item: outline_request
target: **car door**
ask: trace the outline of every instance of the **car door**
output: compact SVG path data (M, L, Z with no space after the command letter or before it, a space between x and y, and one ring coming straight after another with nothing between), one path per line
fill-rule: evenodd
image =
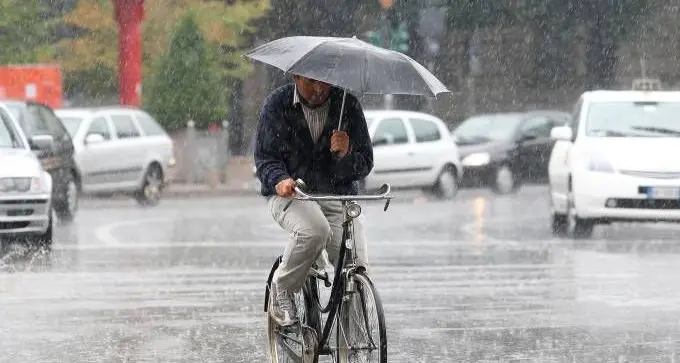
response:
M545 115L533 115L527 119L520 125L518 137L518 156L523 179L536 180L545 180L548 174L547 170L550 154L554 141L550 139L550 131L555 123L553 119Z
M83 139L83 146L77 157L81 166L83 177L83 188L87 191L101 191L121 182L121 177L116 168L117 159L115 145L113 141L113 133L111 123L106 114L96 114L89 120L87 120L85 135ZM88 141L88 135L100 135L103 140L98 142L92 142Z
M70 173L75 168L73 159L74 149L71 138L66 129L61 122L51 110L45 106L39 103L27 102L26 107L27 115L26 120L31 131L31 137L42 135L50 135L53 139L53 146L51 149L37 152L45 169L49 171L53 178L58 190L65 186L61 184L69 179L67 173Z
M435 121L424 118L409 117L408 123L411 128L414 138L414 142L408 151L410 159L408 176L415 186L426 185L431 183L438 173L437 169L442 158L442 136L439 126Z
M568 125L572 131L572 141L560 140L555 141L551 154L549 165L549 176L551 193L555 204L563 211L566 202L569 185L570 171L569 160L569 154L574 144L575 137L577 133L579 122L581 115L581 109L583 105L583 100L579 99L574 106L571 117L568 121Z
M408 155L410 138L404 120L398 117L389 117L381 119L376 119L375 129L372 140L373 144L374 163L374 167L371 174L366 180L366 188L375 188L384 183L388 183L393 186L398 187L402 187L408 185L408 174L410 167L410 156Z
M111 155L116 159L116 168L119 174L120 179L128 186L135 186L140 178L145 160L145 151L142 144L140 146L141 133L133 119L131 112L120 111L110 112L110 117L112 124L115 137L114 143L115 147L115 155Z

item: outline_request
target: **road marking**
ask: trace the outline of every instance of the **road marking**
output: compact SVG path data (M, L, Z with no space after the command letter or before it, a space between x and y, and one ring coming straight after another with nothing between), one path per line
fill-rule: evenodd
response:
M97 228L94 233L97 239L107 245L119 245L123 243L114 237L112 231L117 228L128 226L148 223L169 222L170 218L165 218L148 218L129 220L120 221L106 224Z
M260 240L246 241L149 241L139 242L135 241L123 243L115 239L107 241L103 244L54 244L53 250L93 250L112 249L133 250L137 249L186 248L247 248L258 249L281 248L285 247L286 240L272 240L264 241ZM369 240L368 245L377 245L395 247L409 247L419 249L427 247L451 247L470 246L474 242L467 240L403 240L397 241L383 240L379 241L373 240ZM488 241L487 244L496 245L500 245L508 247L520 245L521 242L524 247L533 242L526 242L507 240L501 241Z

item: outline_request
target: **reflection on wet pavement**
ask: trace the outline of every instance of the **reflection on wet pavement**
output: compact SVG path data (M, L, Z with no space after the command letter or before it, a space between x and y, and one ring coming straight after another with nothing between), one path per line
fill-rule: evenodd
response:
M680 233L674 225L611 226L600 229L592 241L575 243L550 236L544 189L534 189L512 197L464 196L455 202L395 203L387 213L373 203L364 208L369 225L371 272L387 314L389 362L636 362L640 361L671 362L677 358L680 314L680 257L674 244ZM113 205L107 208L84 207L75 224L61 227L52 253L28 251L16 246L3 259L0 275L0 362L267 362L262 304L266 273L286 237L269 218L259 199L236 198L212 201L169 201L152 210Z

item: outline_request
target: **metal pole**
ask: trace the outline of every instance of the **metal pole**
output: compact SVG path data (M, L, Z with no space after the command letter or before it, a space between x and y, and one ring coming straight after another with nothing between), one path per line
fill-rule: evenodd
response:
M229 122L225 120L222 123L222 140L221 145L223 145L223 149L224 153L223 153L221 158L223 162L222 162L220 174L220 179L222 183L226 183L228 178L228 171L229 173L228 167L230 159L230 153L229 136L230 132L229 127Z
M390 31L391 27L391 23L390 12L393 11L390 7L381 13L381 22L382 26L381 33L381 37L383 40L383 47L387 49L391 49ZM383 94L383 105L384 109L393 109L393 94Z
M196 183L197 177L195 167L196 153L196 136L195 123L192 119L187 122L186 137L186 145L187 145L184 157L185 162L184 163L187 176L187 181L191 184Z

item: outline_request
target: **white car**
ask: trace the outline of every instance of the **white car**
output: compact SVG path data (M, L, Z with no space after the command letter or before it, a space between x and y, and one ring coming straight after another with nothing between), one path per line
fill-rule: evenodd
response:
M446 124L440 119L427 113L399 110L366 110L364 113L373 145L374 159L374 168L365 180L365 189L369 190L377 188L384 183L388 183L395 188L420 188L434 193L438 198L448 199L455 197L463 172L457 147Z
M76 163L81 175L82 192L86 194L130 193L141 205L154 205L158 203L163 188L168 180L175 163L173 152L173 142L164 129L147 113L136 108L118 107L105 107L101 108L75 108L59 109L55 112L65 125L73 140Z
M10 115L10 111L3 105L0 106L0 242L22 238L28 239L29 243L50 246L52 242L53 225L55 220L55 214L52 207L52 179L49 173L44 170L35 154L31 149L26 137ZM32 142L40 143L44 140L39 137L35 137Z
M552 227L555 235L570 235L575 238L590 238L595 225L616 222L649 221L680 221L680 164L677 157L680 153L680 92L660 91L591 91L583 94L576 104L570 124L552 128L551 137L557 140L551 154L549 165L550 194L552 209Z

